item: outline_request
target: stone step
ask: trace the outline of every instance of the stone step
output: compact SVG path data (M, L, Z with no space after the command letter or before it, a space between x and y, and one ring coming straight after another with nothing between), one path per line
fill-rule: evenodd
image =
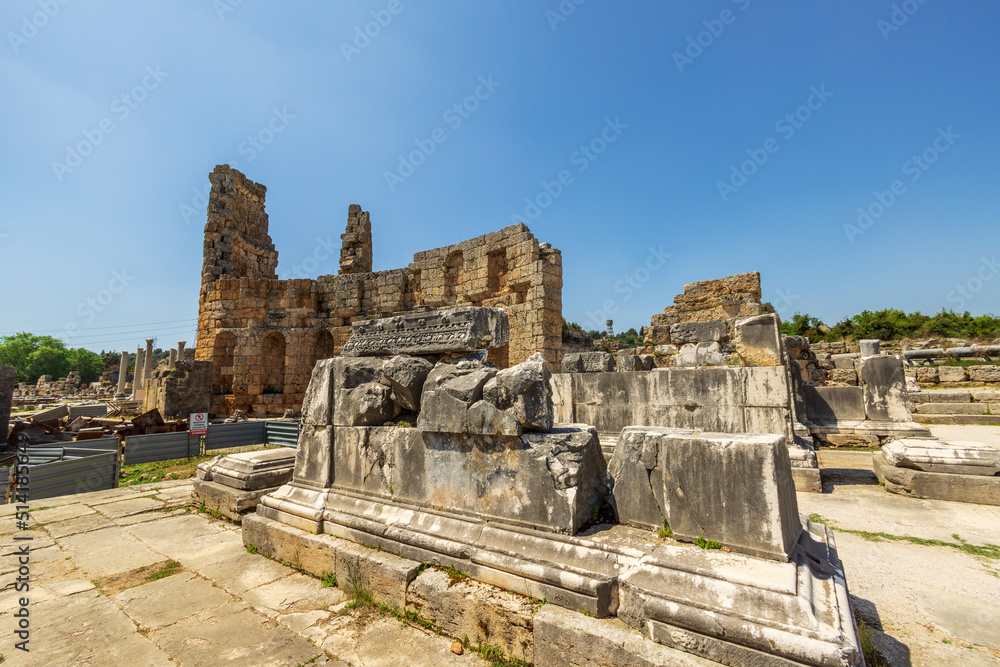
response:
M914 404L935 403L969 403L973 400L970 391L951 391L929 390L924 390L920 392L913 392L909 395L911 400Z
M940 414L985 415L989 407L989 404L983 403L924 403L915 405L915 411L919 414Z
M968 424L977 425L1000 425L1000 414L988 415L963 415L959 414L953 415L923 414L913 415L920 424L953 424L964 425Z
M994 390L972 390L971 392L973 400L977 402L993 402L1000 403L1000 391Z

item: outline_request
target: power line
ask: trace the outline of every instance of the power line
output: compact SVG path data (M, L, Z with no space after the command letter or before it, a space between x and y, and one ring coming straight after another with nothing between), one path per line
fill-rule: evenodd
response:
M184 322L196 322L198 318L188 318L180 320L126 325L114 325L103 327L81 328L76 329L76 331L91 331L111 329L117 329L127 333L123 330L127 328L153 326L163 324L172 324ZM27 332L34 335L58 333L65 333L65 329L38 331ZM0 336L9 336L15 334L0 334Z
M103 343L114 343L139 340L136 336L122 337L113 337L115 334L108 334L109 337L91 337L69 338L63 342L69 345L83 342L89 345L95 345ZM167 336L191 333L196 335L197 329L184 328L186 329L167 330L156 332L149 332L154 339L162 338ZM144 336L141 340L146 340Z

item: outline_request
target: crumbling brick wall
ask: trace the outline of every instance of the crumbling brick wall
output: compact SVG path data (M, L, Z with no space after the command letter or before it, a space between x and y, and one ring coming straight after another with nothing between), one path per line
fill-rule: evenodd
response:
M460 305L505 307L510 321L510 344L491 352L491 360L503 367L519 363L540 350L554 368L561 358L561 304L562 268L560 251L538 241L523 223L450 246L416 253L409 267L372 273L370 215L354 204L349 208L347 231L342 237L341 273L310 279L277 280L277 254L268 234L268 219L264 209L264 188L224 165L214 170L207 225L196 359L211 361L211 414L229 414L237 408L256 416L281 414L285 409L299 410L315 361L337 355L350 337L352 322L409 312Z

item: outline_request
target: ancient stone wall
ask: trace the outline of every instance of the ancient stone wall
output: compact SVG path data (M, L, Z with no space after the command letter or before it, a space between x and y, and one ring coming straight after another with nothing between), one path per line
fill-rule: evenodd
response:
M206 410L210 401L209 391L212 371L212 363L207 361L178 361L175 368L155 371L146 383L146 391L143 403L143 413L156 408L164 418L186 418L189 414Z
M264 208L264 188L226 166L220 166L211 174L212 190L205 233L205 250L196 359L213 361L211 382L212 414L229 414L237 408L256 416L279 415L286 409L300 408L313 366L317 360L337 356L350 337L352 323L373 318L459 305L504 307L509 317L511 334L509 345L491 351L490 359L501 368L523 361L541 351L550 365L557 366L561 353L561 303L562 269L560 252L535 238L525 225L519 224L454 245L416 253L407 268L371 272L370 216L355 205L349 209L347 231L342 238L341 273L310 279L280 280L276 278L277 254L268 234L268 220Z

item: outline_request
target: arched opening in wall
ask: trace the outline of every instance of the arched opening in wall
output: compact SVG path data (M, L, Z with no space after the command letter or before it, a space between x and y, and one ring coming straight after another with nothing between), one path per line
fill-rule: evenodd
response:
M464 276L464 257L462 251L456 251L448 255L445 261L444 272L444 283L446 299L450 303L454 303L458 291L457 286L462 283Z
M277 332L270 332L263 339L261 364L262 370L262 385L264 394L281 394L284 390L285 362L285 339L283 335Z
M233 394L234 370L234 360L237 341L236 337L233 333L224 331L217 334L214 341L212 359L212 376L211 389L213 394Z
M335 344L333 335L329 331L323 330L317 334L313 350L313 367L318 360L331 358L335 356Z

